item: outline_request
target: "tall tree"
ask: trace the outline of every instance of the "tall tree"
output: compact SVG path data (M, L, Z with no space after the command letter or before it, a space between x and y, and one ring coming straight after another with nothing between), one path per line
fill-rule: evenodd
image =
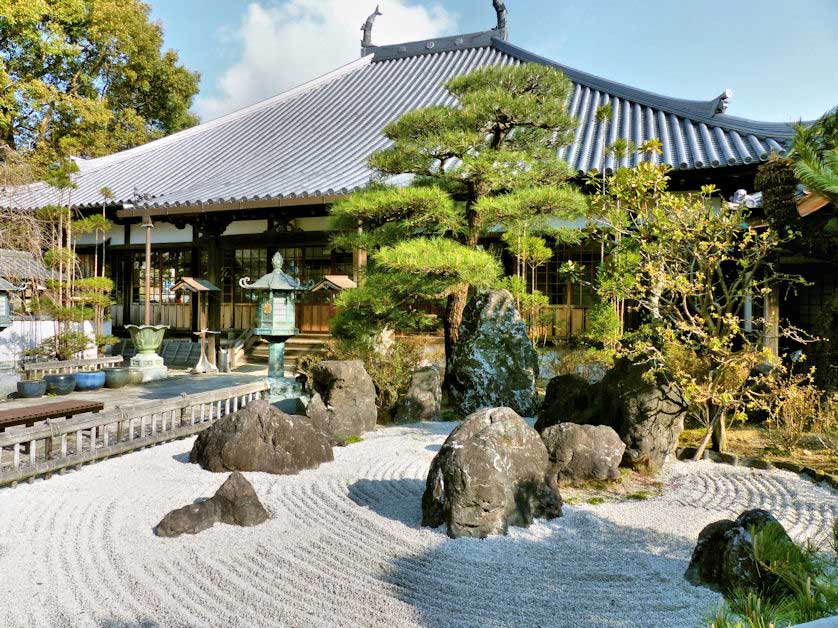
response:
M387 253L378 255L378 273L398 272L401 277L413 276L418 282L433 273L435 280L447 277L445 290L433 293L447 299L444 323L447 357L458 339L458 331L477 259L488 254L479 250L478 241L488 227L501 223L516 223L531 217L578 217L586 207L584 196L567 182L572 171L557 155L557 148L569 141L576 123L566 108L571 85L560 71L534 63L510 67L486 67L448 81L446 88L458 101L457 107L435 106L408 112L383 130L392 145L372 155L370 164L383 178L412 174L412 184L404 188L372 188L332 207L333 225L341 231L335 244L366 249L387 246ZM354 304L366 296L380 298L370 289L352 296ZM488 259L483 277L490 279L496 268ZM468 272L458 274L455 264L459 260L465 262ZM375 279L377 286L394 283ZM401 289L416 282L399 283ZM430 294L417 288L413 294ZM438 264L430 269L429 260Z
M43 165L67 155L93 157L134 146L195 124L197 119L188 109L198 89L199 75L180 64L174 51L162 51L163 33L161 24L149 21L149 6L138 0L0 0L0 142L34 158L35 163Z

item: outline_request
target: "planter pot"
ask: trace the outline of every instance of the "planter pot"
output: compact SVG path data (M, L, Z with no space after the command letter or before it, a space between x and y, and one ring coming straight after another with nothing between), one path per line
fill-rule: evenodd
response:
M157 350L161 346L165 332L168 326L162 325L143 325L139 326L133 325L126 325L125 328L129 333L136 348L139 356L155 356Z
M47 387L47 382L42 379L40 380L35 380L21 381L16 383L18 396L22 398L37 398L41 397L46 393Z
M130 385L138 385L143 383L144 375L143 371L139 369L128 369L128 377Z
M73 374L55 374L51 375L46 375L44 379L46 383L47 392L52 394L61 396L69 394L75 390L76 384L75 378Z
M104 371L95 371L91 372L78 372L74 374L76 385L76 390L81 391L88 391L97 390L103 387L105 383L106 375Z
M130 380L129 373L129 369L124 367L116 367L104 369L105 377L105 386L108 388L121 388L127 385Z

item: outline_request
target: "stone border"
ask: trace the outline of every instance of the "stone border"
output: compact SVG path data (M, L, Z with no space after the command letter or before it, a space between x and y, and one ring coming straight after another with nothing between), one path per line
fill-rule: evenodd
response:
M838 490L838 476L823 472L813 468L786 461L771 461L766 459L741 456L734 454L720 453L706 449L702 459L719 463L765 470L772 470L777 469L789 471L806 476L815 483L825 482L833 489ZM681 461L690 461L697 448L693 447L684 447L677 450L677 459Z

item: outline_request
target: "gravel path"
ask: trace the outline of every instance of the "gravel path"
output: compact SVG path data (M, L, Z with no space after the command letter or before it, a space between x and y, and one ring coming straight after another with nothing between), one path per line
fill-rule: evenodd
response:
M717 594L690 586L682 577L698 531L708 522L758 505L772 510L798 539L824 539L838 508L838 496L793 474L740 469L708 463L676 463L667 470L665 496L646 501L567 507L563 518L489 540L449 539L439 530L421 529L419 503L429 462L454 424L433 424L382 429L360 443L336 451L336 462L293 477L247 474L273 519L250 530L219 525L195 537L157 539L151 529L167 511L213 493L226 477L208 473L186 462L192 440L179 441L90 466L76 473L0 491L0 624L9 627L87 625L122 626L412 626L698 626L719 601Z

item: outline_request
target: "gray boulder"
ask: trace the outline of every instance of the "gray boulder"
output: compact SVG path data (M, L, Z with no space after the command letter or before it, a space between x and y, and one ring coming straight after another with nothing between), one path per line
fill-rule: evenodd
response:
M721 520L710 524L701 531L685 576L693 585L704 586L725 593L737 591L751 591L761 594L782 594L782 584L770 570L760 569L754 558L753 535L772 526L779 536L779 543L788 546L788 552L800 552L781 525L768 511L756 509L743 512L736 520Z
M595 480L604 481L620 477L619 468L626 446L615 431L607 426L580 425L572 423L561 423L545 429L541 434L558 480L576 482Z
M667 456L674 453L683 428L687 405L680 390L675 384L664 381L660 378L650 383L643 377L648 368L641 364L634 364L624 358L616 361L614 365L597 385L596 424L607 425L615 429L627 446L623 459L623 465L642 471L656 471L662 466Z
M259 500L252 486L240 472L234 472L225 481L212 498L206 501L187 505L168 513L155 528L155 535L163 537L176 537L182 534L196 534L211 527L218 522L245 527L255 526L267 520L269 515Z
M411 382L404 398L400 401L395 414L395 421L402 423L425 421L435 421L441 419L441 407L442 393L441 388L442 380L440 370L432 365L414 371L411 377Z
M541 406L535 426L536 431L541 432L548 427L566 422L582 424L596 423L598 410L596 399L596 387L580 376L573 374L564 374L552 378L548 383L544 399Z
M215 472L232 471L256 471L274 474L294 474L303 469L316 468L322 463L334 460L328 437L305 417L286 414L262 400L256 400L237 412L222 418L198 436L190 454L190 462L197 463L204 469Z
M322 361L312 369L312 387L322 402L314 409L308 412L310 418L316 414L316 421L325 432L338 438L360 435L375 428L377 416L375 385L359 359L350 361Z
M506 289L477 294L467 304L459 331L459 339L455 346L448 365L449 399L457 412L464 416L486 407L508 407L524 416L533 416L536 411L536 378L538 374L538 358L530 340L524 322L516 308L512 295Z
M527 527L537 517L552 518L560 516L562 502L556 482L549 469L549 455L537 432L510 408L486 408L467 417L463 423L453 430L432 462L422 500L422 526L437 527L446 523L449 537L482 537L507 533L509 525Z

